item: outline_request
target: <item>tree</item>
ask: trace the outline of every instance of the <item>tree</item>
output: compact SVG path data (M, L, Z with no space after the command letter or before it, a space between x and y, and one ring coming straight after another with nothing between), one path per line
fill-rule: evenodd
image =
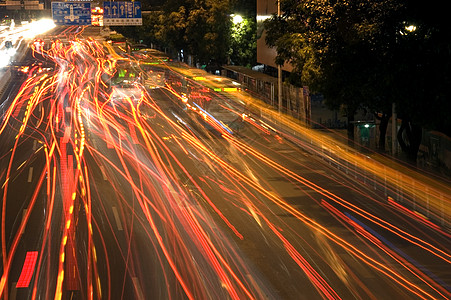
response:
M160 25L161 12L157 11L153 11L149 13L142 16L143 26L117 26L111 27L115 30L121 33L129 39L133 40L135 43L139 43L142 40L143 43L148 45L155 44L163 44L160 36L158 36L158 29Z
M418 125L430 128L450 128L450 118L446 116L437 121L437 116L444 113L431 106L431 100L442 108L450 108L449 89L445 88L450 82L450 34L444 26L447 18L437 13L436 6L418 1L380 0L281 0L282 15L272 17L266 24L268 45L276 47L278 54L276 62L280 64L288 60L301 77L302 84L309 85L312 90L323 93L330 107L346 107L349 120L358 107L365 107L381 114L384 123L381 129L385 130L392 102L396 103L399 115L404 123L402 130L409 128L409 132L398 134L403 150L414 158L418 149ZM385 131L381 131L381 137L385 135ZM417 27L408 27L413 23Z
M378 8L391 1L378 1L376 6L374 1L361 0L347 1L343 0L331 1L317 0L309 1L281 0L282 16L274 16L265 24L268 30L267 41L269 45L277 48L278 55L277 62L281 64L288 60L301 77L302 84L307 85L314 91L321 92L325 97L327 105L331 108L336 109L343 107L348 119L348 137L352 140L354 131L353 126L354 115L359 108L364 107L373 100L375 86L371 83L371 79L376 79L373 73L382 60L379 44L377 42L381 36L380 29L377 25L380 19L387 17L388 13Z
M251 67L257 63L257 48L256 44L257 34L256 11L256 0L242 0L240 1L235 1L233 11L235 15L242 16L243 20L242 21L232 25L230 36L231 36L231 41L229 53L230 61L231 64Z
M256 64L256 22L255 18L256 4L253 0L238 1L232 0L221 1L211 0L159 0L157 1L144 1L142 5L152 12L143 15L143 25L138 27L124 26L114 28L135 41L142 40L146 44L156 44L163 48L173 50L173 54L183 51L184 55L192 55L194 62L206 65L220 65L228 62L229 58L233 64L248 66ZM232 27L231 16L232 10L244 16L243 23Z
M255 18L249 17L244 17L242 21L237 23L232 26L231 31L230 59L230 63L235 65L239 65L243 66L250 67L256 64L256 22Z
M161 25L158 30L157 35L161 41L162 41L166 44L171 48L179 51L185 48L185 43L184 38L186 34L186 22L187 10L185 6L180 6L175 10L168 11L166 8L160 19Z
M227 59L227 54L229 47L229 35L231 23L230 17L231 1L227 0L222 1L206 0L188 0L180 1L174 0L165 5L161 24L158 34L169 46L179 51L182 50L194 56L194 61L203 64L207 64L212 62L225 63Z
M114 28L133 40L142 40L148 43L155 43L162 47L171 49L178 53L182 51L188 55L192 55L194 59L194 63L207 64L215 63L220 64L226 63L230 46L230 33L231 21L230 17L232 5L232 0L225 0L221 1L211 0L171 0L167 1L158 1L158 10L154 10L149 14L143 15L143 26L136 27L126 26ZM144 3L149 7L150 5L148 1Z

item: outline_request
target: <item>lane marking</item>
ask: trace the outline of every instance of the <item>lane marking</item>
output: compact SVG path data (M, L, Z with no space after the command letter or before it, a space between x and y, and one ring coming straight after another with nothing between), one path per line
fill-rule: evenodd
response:
M114 217L117 224L117 227L119 231L122 231L123 229L119 216L117 209L114 205L112 208Z
M28 179L28 183L32 182L33 171L33 167L31 167L29 168Z
M140 300L144 300L144 296L141 288L140 285L139 281L137 277L132 277L133 282L137 296L137 299Z
M104 180L107 181L108 179L106 175L105 169L103 165L101 165L100 168L102 175Z

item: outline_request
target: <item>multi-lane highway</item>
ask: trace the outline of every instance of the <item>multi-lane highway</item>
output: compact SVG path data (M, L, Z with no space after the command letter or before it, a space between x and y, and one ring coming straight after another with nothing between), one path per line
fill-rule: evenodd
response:
M29 42L31 49L12 75L14 79L3 94L0 130L1 264L0 299L444 299L451 298L450 182L385 162L375 156L362 155L320 133L304 128L295 120L278 114L247 94L226 78L210 75L164 59L153 52L127 53L125 48L104 42L93 28L65 27L56 29L42 38L44 45Z

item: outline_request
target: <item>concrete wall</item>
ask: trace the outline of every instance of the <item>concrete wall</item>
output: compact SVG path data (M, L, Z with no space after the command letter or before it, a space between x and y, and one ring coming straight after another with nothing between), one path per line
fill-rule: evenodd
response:
M266 45L265 38L265 32L263 22L273 14L277 13L277 1L273 0L257 0L257 61L258 63L270 66L275 68L279 67L275 63L275 58L277 53L274 48L270 48ZM291 72L293 68L290 64L284 64L281 69L285 71Z

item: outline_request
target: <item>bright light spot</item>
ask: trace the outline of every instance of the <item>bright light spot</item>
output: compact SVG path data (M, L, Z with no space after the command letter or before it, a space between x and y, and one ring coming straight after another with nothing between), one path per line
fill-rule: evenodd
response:
M400 31L401 34L404 35L411 33L415 31L416 31L417 27L414 25L408 25L406 24L403 30Z
M37 35L42 34L52 29L56 26L51 19L41 19L41 20L30 23L23 26L24 28L28 29L24 34L25 39L26 38L32 38L36 36Z
M227 92L231 92L238 91L238 90L239 89L230 87L226 87L222 89L224 90L223 91Z
M31 39L35 37L40 34L44 33L55 27L55 25L51 19L42 19L38 21L34 21L30 23L24 23L20 26L16 26L12 21L8 31L6 28L2 32L3 37L5 41L10 41L13 45L17 45L21 43L23 39ZM5 67L9 62L11 57L15 55L17 48L11 47L6 47L2 41L2 50L0 50L0 68ZM3 47L8 48L3 50Z
M405 29L410 32L412 32L416 30L416 26L412 25L408 26L406 26Z
M257 15L256 20L257 18L257 22L261 22L266 20L267 19L271 18L271 15Z
M0 51L0 68L7 66L9 62L10 58L10 56L9 55L5 55L5 51Z
M240 15L232 15L232 20L234 24L238 24L242 22L243 20L242 16Z
M8 49L7 48L6 53L10 56L14 56L16 52L16 49L12 48Z

